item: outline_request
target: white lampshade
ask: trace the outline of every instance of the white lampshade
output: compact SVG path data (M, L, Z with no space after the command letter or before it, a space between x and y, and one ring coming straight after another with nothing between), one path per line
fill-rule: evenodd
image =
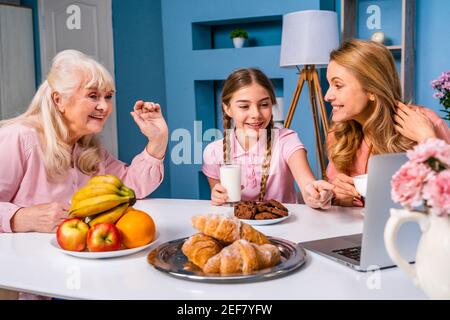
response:
M339 43L338 24L336 12L319 10L306 10L285 14L283 17L282 40L281 44L280 67L291 67L305 65L316 65L316 67L323 67L327 65L329 61L329 55L332 50L338 47Z

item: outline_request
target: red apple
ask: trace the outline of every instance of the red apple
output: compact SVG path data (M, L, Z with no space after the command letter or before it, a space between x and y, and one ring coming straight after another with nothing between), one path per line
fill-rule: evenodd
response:
M89 230L89 226L85 222L78 218L73 218L71 219L67 219L60 224L57 230L56 234L58 243L62 249L72 251L81 251L85 249L86 245L86 240L87 234Z
M116 226L112 223L100 223L88 230L87 239L87 244L88 250L93 252L106 251L113 251L117 250L121 248L121 235L119 231Z

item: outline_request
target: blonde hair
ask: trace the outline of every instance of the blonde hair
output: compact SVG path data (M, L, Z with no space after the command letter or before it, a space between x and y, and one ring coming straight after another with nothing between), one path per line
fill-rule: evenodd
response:
M76 50L66 50L60 52L54 58L47 79L41 84L33 98L26 112L17 117L0 122L0 126L4 126L19 123L33 128L38 132L41 143L41 147L47 174L51 180L65 177L72 163L72 146L68 143L69 137L69 132L62 115L53 101L52 95L55 91L68 98L79 88L115 91L114 81L109 72L99 63L90 57ZM99 140L93 135L86 135L76 142L82 150L78 158L73 160L75 166L84 174L93 175L98 171L98 166L101 160Z
M394 117L397 101L402 101L400 80L397 73L393 56L385 46L376 42L352 39L344 43L337 49L330 53L330 61L333 61L347 69L360 83L364 91L372 93L376 99L372 102L373 111L363 126L354 120L332 123L330 131L331 135L328 144L328 152L331 160L335 165L337 171L350 174L355 162L355 156L365 136L370 143L371 153L378 154L401 152L412 148L415 142L403 136L395 130Z
M226 113L223 106L225 105L229 106L231 98L235 92L254 83L258 84L267 90L272 104L276 104L276 99L272 83L263 72L258 69L252 68L248 68L244 69L239 69L230 74L224 84L221 97L222 105L224 131L223 152L224 164L230 163L230 137L228 133L230 132L232 119ZM263 201L266 193L266 189L270 166L272 151L272 134L271 132L274 127L273 119L272 117L270 122L266 129L266 148L262 168L262 174L260 190L259 201Z

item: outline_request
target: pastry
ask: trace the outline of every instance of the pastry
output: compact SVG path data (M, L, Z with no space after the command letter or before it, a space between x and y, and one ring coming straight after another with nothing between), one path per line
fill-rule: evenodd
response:
M227 244L230 244L237 240L242 239L258 244L269 244L270 242L266 236L247 224L234 217L230 217L219 215L200 215L192 217L192 225L201 232L218 240Z
M185 256L193 263L202 269L208 259L215 255L221 251L223 247L221 243L215 239L209 236L199 233L193 235L185 241L182 247L182 251Z
M206 273L218 273L222 275L237 274L235 273L249 274L255 271L273 266L277 264L281 261L280 252L276 246L270 244L258 245L241 239L226 247L219 253L209 259L204 266L203 271Z

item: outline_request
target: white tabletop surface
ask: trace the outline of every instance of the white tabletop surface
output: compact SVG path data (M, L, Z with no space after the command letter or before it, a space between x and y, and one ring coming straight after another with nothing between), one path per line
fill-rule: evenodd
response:
M190 217L197 214L220 213L231 209L224 207L212 207L209 201L164 199L150 199L136 202L135 207L146 211L154 218L160 236L155 244L144 251L128 256L108 259L83 259L67 255L50 246L50 241L54 238L54 234L25 233L21 234L0 234L0 288L9 289L61 298L84 299L160 299L201 300L231 299L235 300L248 299L254 300L301 299L425 299L426 297L400 269L393 268L367 273L358 272L308 251L308 260L303 267L284 277L261 282L225 284L202 283L178 279L157 270L147 262L147 254L155 246L164 242L192 235L195 231L190 224ZM328 211L314 210L304 205L287 205L292 214L290 218L278 224L254 227L267 235L283 238L294 242L298 242L362 232L363 219L358 209L334 207Z

